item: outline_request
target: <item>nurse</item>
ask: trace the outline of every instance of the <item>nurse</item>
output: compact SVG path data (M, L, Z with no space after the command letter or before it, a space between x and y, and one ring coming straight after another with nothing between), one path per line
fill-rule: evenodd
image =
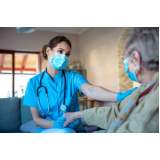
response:
M82 95L82 93L88 96L89 98L94 99L101 101L117 101L117 93L108 90L101 87L90 84L83 76L79 74L75 71L67 71L62 69L68 66L68 62L71 54L71 43L66 37L62 36L57 36L50 40L48 44L43 46L42 52L44 59L48 60L47 62L47 66L44 72L41 73L32 78L28 81L23 104L30 107L32 115L34 122L37 127L36 133L47 132L46 128L51 130L56 133L56 129L66 130L63 133L70 132L85 132L82 123L80 119L79 119L67 126L68 130L67 131L63 126L66 120L62 115L66 112L74 112L79 111L79 104L77 92L79 91Z

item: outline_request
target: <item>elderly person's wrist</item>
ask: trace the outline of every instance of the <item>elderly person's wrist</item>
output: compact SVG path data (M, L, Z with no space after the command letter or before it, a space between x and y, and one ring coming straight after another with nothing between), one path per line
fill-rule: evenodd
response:
M79 112L74 112L76 113L75 117L77 117L74 119L78 119L83 118L83 111L77 111Z

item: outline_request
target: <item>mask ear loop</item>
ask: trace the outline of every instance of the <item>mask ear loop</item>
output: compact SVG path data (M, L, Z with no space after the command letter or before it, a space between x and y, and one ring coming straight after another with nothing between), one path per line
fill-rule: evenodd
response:
M135 72L138 68L140 65L137 65L133 72L135 73Z
M48 55L49 59L50 59L49 53Z
M136 67L132 73L133 73L136 75L135 71L137 70L140 65L137 65ZM133 56L133 53L126 60L123 60L127 62ZM136 76L137 77L137 76Z
M135 72L138 68L140 65L137 65L133 72L134 74ZM127 60L128 60L132 57L130 56L133 56L133 52L128 58Z
M50 51L53 52L51 48L50 47ZM51 59L49 55L48 53L49 60L50 59Z
M135 72L138 68L139 67L140 67L139 63L134 70L133 72L135 75L137 82L138 82L137 76ZM133 54L132 52L131 56Z
M127 61L133 56L133 52L127 59Z

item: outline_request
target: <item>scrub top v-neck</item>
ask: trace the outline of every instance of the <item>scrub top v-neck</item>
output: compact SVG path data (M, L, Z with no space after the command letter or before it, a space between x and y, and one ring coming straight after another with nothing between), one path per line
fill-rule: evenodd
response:
M45 72L42 79L41 84L47 88L48 94L49 106L50 114L44 117L40 109L37 97L37 89L40 85L40 80L43 73L43 72L37 75L29 80L27 86L24 99L23 104L24 105L31 107L36 107L43 118L50 120L55 120L60 116L61 116L60 106L63 104L64 100L64 91L65 93L65 104L67 107L67 112L74 112L79 111L79 104L77 92L79 91L81 93L80 89L82 84L88 82L82 75L78 74L75 70L71 71L68 71L64 70L65 77L64 77L62 70L61 70L57 73L53 79L51 78L47 72L47 67L44 72ZM47 113L48 109L48 104L46 95L43 88L39 90L39 97L41 105L43 112ZM75 124L74 130L77 126L75 126L82 122L81 121ZM42 131L44 129L39 127L37 128ZM66 77L66 87L65 84L65 79Z

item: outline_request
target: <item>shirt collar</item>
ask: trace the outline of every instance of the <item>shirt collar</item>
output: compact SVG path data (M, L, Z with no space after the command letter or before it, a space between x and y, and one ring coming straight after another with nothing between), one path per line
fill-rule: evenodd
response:
M62 69L54 76L53 80L55 80L55 81L60 79L64 76L63 75ZM47 72L47 66L44 72L46 72L44 74L44 78L47 79L52 79L48 73Z

